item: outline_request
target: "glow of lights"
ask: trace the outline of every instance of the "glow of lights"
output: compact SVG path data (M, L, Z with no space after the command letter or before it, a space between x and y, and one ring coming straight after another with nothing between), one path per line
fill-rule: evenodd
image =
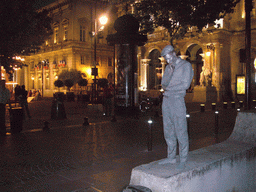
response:
M191 116L188 114L186 114L186 118L189 118Z
M218 114L219 112L220 111L215 111L215 114Z
M208 58L211 54L211 52L206 52L206 56L208 56Z
M141 87L138 88L142 91L147 91L146 87L141 86Z
M8 82L5 84L9 84L14 85L19 83L16 82Z
M101 25L105 25L107 23L108 19L106 16L103 16L99 18L100 23Z
M34 77L31 77L32 80L34 80Z
M148 121L148 124L152 124L153 122L150 118Z
M23 61L25 61L25 59L20 57L21 56L17 56L13 57L13 59Z

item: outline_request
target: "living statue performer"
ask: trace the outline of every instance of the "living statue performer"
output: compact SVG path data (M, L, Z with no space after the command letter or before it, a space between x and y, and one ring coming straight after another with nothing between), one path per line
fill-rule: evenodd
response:
M187 126L186 115L186 108L184 98L186 94L186 90L189 88L193 78L193 71L192 67L190 63L178 57L175 52L173 46L168 45L161 51L161 56L166 60L167 64L162 80L162 87L164 90L163 97L162 110L163 118L164 136L168 147L167 152L167 158L159 161L159 164L176 164L176 152L177 140L179 143L179 154L180 160L177 169L184 169L188 156L189 146Z

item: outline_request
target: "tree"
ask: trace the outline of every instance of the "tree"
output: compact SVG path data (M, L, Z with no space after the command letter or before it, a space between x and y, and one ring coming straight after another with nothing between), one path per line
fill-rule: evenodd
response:
M216 20L224 17L228 13L232 13L233 9L240 0L142 0L134 2L135 10L136 8L135 17L140 21L140 32L145 34L154 31L154 29L160 26L165 27L168 31L170 35L171 39L171 45L173 40L184 36L186 33L189 27L196 26L199 32L203 29L202 28L208 24L213 24Z
M58 75L58 79L62 80L63 81L68 80L66 79L71 79L75 85L81 78L82 80L82 78L84 74L83 74L79 71L75 69L71 69L69 70L64 70Z
M0 66L2 65L10 75L13 71L12 66L17 65L22 68L23 63L13 59L12 58L16 55L26 54L32 51L39 49L39 46L52 34L51 23L51 19L48 15L48 12L45 10L36 10L36 1L32 0L2 0L0 3L0 18L1 22L0 29L0 34L1 38L0 45ZM1 72L0 75L1 78Z
M59 80L56 80L54 83L55 86L58 87L60 93L60 87L63 87L64 85L63 81Z
M70 92L70 88L74 85L74 83L72 79L67 79L64 81L64 85L68 88L69 93Z

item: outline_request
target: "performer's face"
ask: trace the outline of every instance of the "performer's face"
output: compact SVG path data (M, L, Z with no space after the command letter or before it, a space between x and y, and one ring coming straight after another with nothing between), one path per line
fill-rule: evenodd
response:
M171 64L175 62L176 60L176 56L175 52L171 52L167 54L164 56L164 57L168 64Z

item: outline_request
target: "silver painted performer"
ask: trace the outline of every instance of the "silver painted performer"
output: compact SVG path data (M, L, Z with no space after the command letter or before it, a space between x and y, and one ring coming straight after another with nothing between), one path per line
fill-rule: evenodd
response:
M159 161L159 164L166 164L170 163L174 164L177 163L176 157L176 153L177 141L179 142L179 152L180 162L177 168L180 169L184 169L188 156L189 146L187 126L186 115L186 108L184 98L186 94L186 90L189 88L193 78L194 73L191 65L189 62L182 59L177 56L174 49L172 45L167 45L162 51L161 56L165 58L165 59L168 64L164 72L162 80L162 87L164 90L162 107L163 121L164 131L164 135L168 148L167 154L167 158Z

